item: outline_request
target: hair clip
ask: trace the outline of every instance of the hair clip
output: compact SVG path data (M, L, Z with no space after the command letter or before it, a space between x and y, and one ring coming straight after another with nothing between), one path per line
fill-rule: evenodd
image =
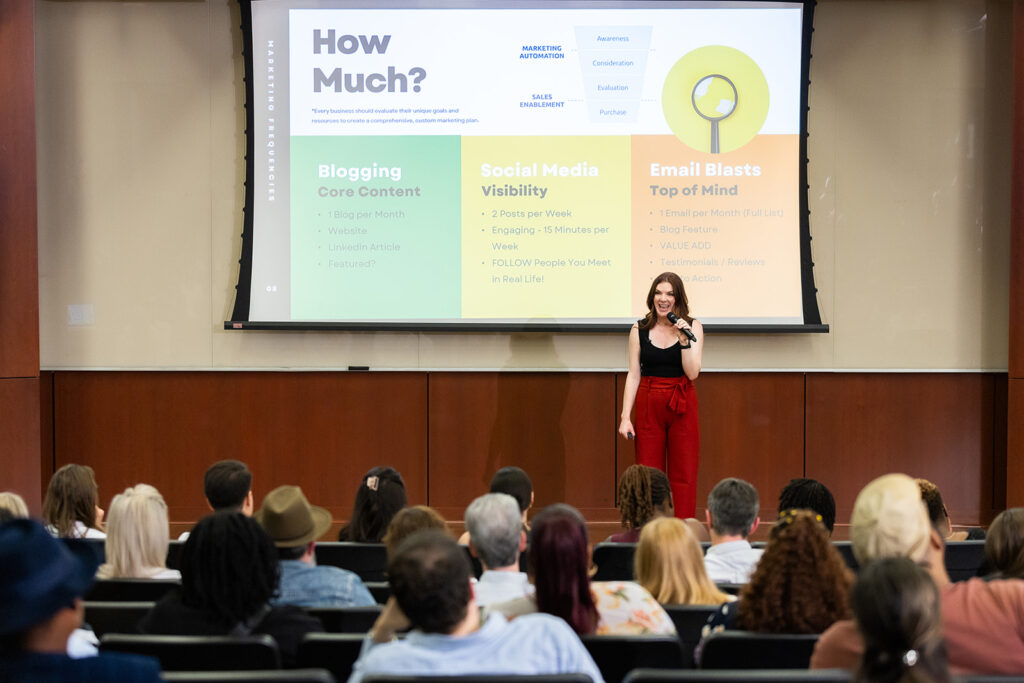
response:
M374 491L378 491L379 480L379 476L372 476L367 478L366 483L367 488Z
M910 649L904 653L902 657L902 661L906 666L911 667L915 666L919 659L918 653L915 649Z
M797 515L802 510L794 509L789 509L780 513L780 516L776 524L779 525L787 525L793 523ZM823 523L823 517L819 514L815 514L814 517L817 522Z

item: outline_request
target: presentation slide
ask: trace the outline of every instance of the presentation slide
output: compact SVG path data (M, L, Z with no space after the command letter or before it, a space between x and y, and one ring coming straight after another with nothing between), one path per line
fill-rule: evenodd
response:
M291 2L252 0L254 168L250 321L480 323L588 325L631 323L646 312L645 299L653 277L668 270L681 275L693 314L707 324L802 325L800 252L801 2L669 2L396 3Z

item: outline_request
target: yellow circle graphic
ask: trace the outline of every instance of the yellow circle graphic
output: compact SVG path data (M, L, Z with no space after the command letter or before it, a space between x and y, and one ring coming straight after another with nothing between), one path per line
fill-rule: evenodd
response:
M769 88L763 73L757 64L743 52L731 47L715 45L698 48L681 57L670 70L665 80L662 96L663 110L667 123L678 139L691 148L702 152L721 153L736 150L751 141L761 129L767 116L769 104Z

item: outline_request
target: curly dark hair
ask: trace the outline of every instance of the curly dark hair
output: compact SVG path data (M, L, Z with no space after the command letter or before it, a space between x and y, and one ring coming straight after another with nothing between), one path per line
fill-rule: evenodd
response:
M784 512L773 528L764 552L751 579L740 592L736 626L746 630L771 633L821 633L836 621L850 617L849 596L851 576L843 560L833 546L819 515L807 510L789 510Z
M788 509L809 509L822 516L822 522L831 534L834 529L836 513L835 501L833 495L825 485L815 479L805 478L793 478L784 488L779 495L778 510L779 514Z
M187 606L202 610L227 628L251 617L264 607L277 592L279 581L279 566L277 550L272 540L256 521L240 513L224 511L209 515L198 522L183 547L181 561L182 586L181 590L182 602Z
M654 515L655 508L661 506L671 495L668 479L664 473L654 468L640 465L632 465L625 470L620 480L617 491L617 499L623 527L629 530L642 528Z

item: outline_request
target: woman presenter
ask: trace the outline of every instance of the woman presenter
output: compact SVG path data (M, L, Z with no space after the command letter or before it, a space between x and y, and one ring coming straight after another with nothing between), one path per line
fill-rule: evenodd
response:
M701 323L690 316L687 299L681 279L675 273L667 272L655 277L646 299L648 314L632 327L629 336L628 372L625 384L622 415L619 431L625 438L636 440L636 463L664 470L670 481L676 517L685 518L695 516L699 444L697 396L693 384L701 369L703 330ZM635 403L636 409L636 426L629 420Z

